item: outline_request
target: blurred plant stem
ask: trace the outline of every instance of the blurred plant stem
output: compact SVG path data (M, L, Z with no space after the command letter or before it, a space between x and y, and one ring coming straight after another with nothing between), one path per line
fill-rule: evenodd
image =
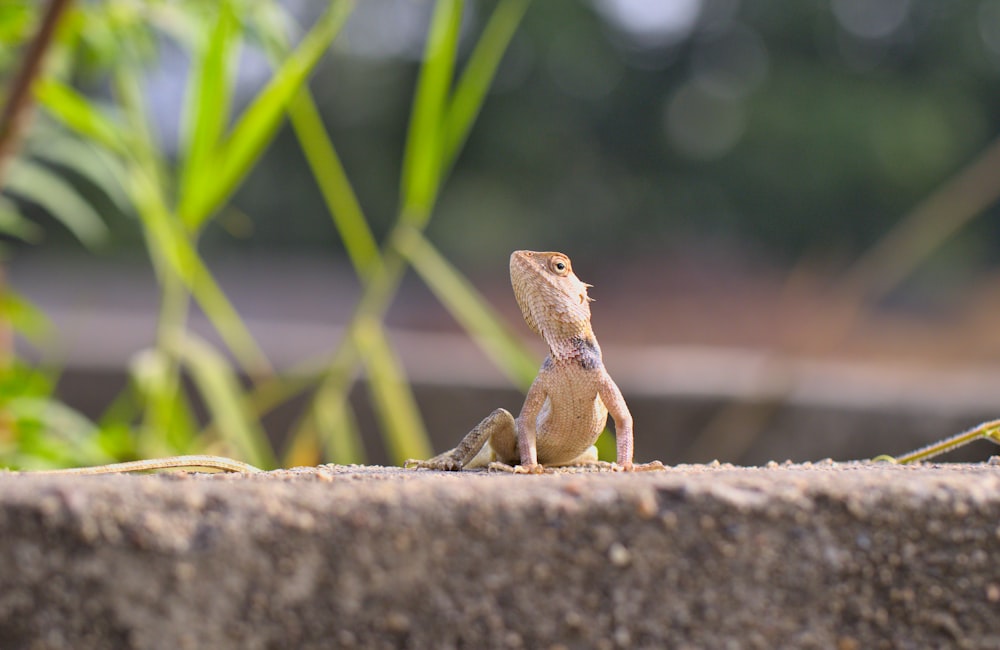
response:
M963 227L1000 199L1000 137L921 202L872 247L858 259L839 281L836 291L843 301L851 304L872 303L881 299L898 286L930 255Z
M6 174L10 161L17 153L32 112L32 85L41 73L45 56L52 44L56 30L72 0L49 0L36 33L22 56L21 63L4 96L6 100L0 114L0 190L4 187ZM13 353L13 334L11 324L0 313L0 373L9 368ZM5 272L0 267L0 301L8 293Z
M6 101L0 115L0 189L4 184L5 173L9 162L17 152L29 121L33 104L32 87L34 82L40 75L45 57L52 44L56 30L72 0L51 0L47 3L36 34L21 57L21 65L11 80L10 86L5 95Z
M363 233L355 239L359 243L350 254L364 282L364 292L341 343L332 354L330 364L313 398L313 406L298 428L286 456L286 464L316 464L321 454L320 441L326 440L328 450L345 445L335 442L342 419L323 417L324 409L333 404L338 414L344 408L360 362L366 362L374 401L385 404L383 424L387 431L387 445L395 463L410 457L427 457L431 451L426 436L405 433L420 421L403 379L401 367L388 361L394 358L381 325L408 265L401 251L411 233L420 233L427 225L445 177L454 162L481 107L501 59L528 6L529 0L500 0L453 88L459 30L464 3L459 0L439 0L432 15L423 61L416 86L407 139L403 155L400 211L380 254L371 252L369 236ZM334 175L333 183L340 188L351 188L331 146L324 169ZM353 198L338 205L328 203L332 214L341 213L340 222L354 222L361 209ZM466 322L496 319L483 302L469 300L461 305L471 315ZM300 140L303 132L305 114L298 117ZM313 168L321 188L325 181ZM323 195L335 195L333 187ZM519 354L515 343L512 354Z
M381 331L381 323L402 278L406 265L394 246L394 234L403 223L421 227L427 223L440 184L440 120L453 75L463 3L459 0L438 0L432 16L423 61L414 96L410 128L403 156L400 215L384 249L366 280L364 293L342 342L335 352L327 374L316 391L311 412L297 432L290 450L289 459L294 464L316 460L305 457L304 452L320 450L316 441L336 436L336 431L324 426L315 406L322 403L345 404L362 352L369 352L369 372L378 367L382 381L391 381L397 394L402 381L398 364L376 362L377 358L391 358L391 354L379 349L385 337ZM426 436L407 435L405 431L390 431L387 440L391 456L397 463L409 457L423 458L430 455L431 449ZM392 392L370 382L373 396L384 405ZM397 412L396 417L383 417L383 424L393 426L401 424ZM398 401L397 408L412 409L412 399ZM411 424L418 418L411 412L408 418Z
M789 332L783 345L775 351L760 373L761 393L772 397L761 401L732 403L721 408L702 430L682 458L698 461L716 457L722 449L726 459L737 460L751 447L795 388L797 378L786 361L791 355L822 354L841 344L878 301L883 299L909 277L912 272L953 235L1000 199L1000 137L955 173L919 203L849 267L826 293L824 316L819 325L804 331ZM821 291L806 271L807 259L788 275L784 297L791 303L803 292Z

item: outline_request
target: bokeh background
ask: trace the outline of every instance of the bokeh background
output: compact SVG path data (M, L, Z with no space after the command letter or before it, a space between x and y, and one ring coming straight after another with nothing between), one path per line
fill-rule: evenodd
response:
M607 361L635 414L638 457L671 462L847 459L902 452L996 416L1000 383L1000 144L996 143L1000 89L1000 1L941 2L926 0L763 2L752 0L448 2L405 0L174 3L106 0L68 3L35 81L38 102L4 179L6 315L17 335L5 354L3 454L8 465L41 466L208 449L272 463L390 461L446 448L496 405L513 410L543 350L522 324L507 281L507 258L513 249L559 250L571 255L578 276L594 285L594 321ZM199 143L222 143L277 78L290 49L337 10L344 19L307 78L318 126L293 128L282 112L228 192L192 222L185 192L225 177L228 148L198 167ZM267 363L242 363L238 338L196 293L203 276L163 262L180 244L162 246L128 171L130 163L158 170L164 205L219 290ZM417 120L421 80L441 71L446 105L484 43L494 46L497 68L468 74L486 91L455 159L436 161L431 122ZM0 69L8 97L46 13L61 2L15 2L0 7ZM350 213L354 197L391 281L368 335L353 329L377 288L335 216ZM69 89L112 127L134 135L119 152L79 124L62 89ZM328 136L354 192L322 185L334 175L308 149ZM413 220L415 160L430 160L436 177L424 215ZM455 70L434 59L434 24L453 29ZM495 17L508 21L510 39L484 39ZM953 457L983 460L996 449L980 442ZM327 365L330 352L353 348L358 359ZM198 86L215 69L219 87ZM163 334L183 332L184 345Z

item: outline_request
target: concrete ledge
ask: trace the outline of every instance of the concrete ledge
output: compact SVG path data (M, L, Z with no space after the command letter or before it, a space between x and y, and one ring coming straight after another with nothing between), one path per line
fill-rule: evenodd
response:
M247 477L193 475L82 477L0 475L0 647L7 648L625 648L1000 648L1000 467L993 465L904 467L828 463L757 468L686 466L644 475L573 473L544 476L512 476L481 473L443 474L380 468L327 467Z

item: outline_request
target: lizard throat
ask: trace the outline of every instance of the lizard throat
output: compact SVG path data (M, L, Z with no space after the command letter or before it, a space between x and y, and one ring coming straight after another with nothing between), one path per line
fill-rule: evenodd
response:
M601 362L601 352L595 336L588 323L585 327L581 327L571 332L561 332L554 336L548 331L543 333L550 350L550 357L556 361L578 361L585 369L590 369Z

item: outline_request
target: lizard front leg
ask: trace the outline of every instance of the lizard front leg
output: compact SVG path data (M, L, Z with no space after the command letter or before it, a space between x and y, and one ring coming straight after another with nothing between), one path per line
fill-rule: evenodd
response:
M485 418L464 437L454 449L424 461L411 459L404 462L404 467L411 468L457 471L467 467L484 466L491 461L494 454L490 450L489 458L477 459L480 454L493 439L498 442L515 438L515 421L511 413L502 408L498 408Z
M620 390L608 373L604 371L598 385L598 395L607 408L615 423L615 428L617 455L617 466L622 470L630 472L633 468L633 422L631 414Z
M653 471L666 469L660 461L637 465L633 465L633 422L632 417L620 390L607 372L605 371L599 385L599 395L615 422L615 427L617 454L617 461L613 469L621 471Z
M520 461L520 466L515 470L519 473L541 473L545 469L538 463L537 440L537 424L538 416L544 406L547 396L543 378L545 372L544 367L530 387L521 411L516 422L516 438Z

